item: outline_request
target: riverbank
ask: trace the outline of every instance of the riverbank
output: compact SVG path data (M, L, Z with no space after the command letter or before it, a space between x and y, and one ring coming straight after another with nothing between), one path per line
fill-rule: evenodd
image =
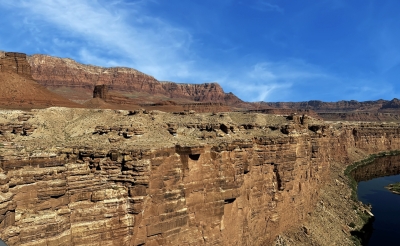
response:
M341 163L333 162L330 168L331 173L329 181L321 188L319 201L314 211L309 214L304 223L280 236L276 241L276 245L362 245L364 240L368 237L368 233L371 233L372 227L373 216L371 212L371 207L358 200L357 195L357 181L350 175L352 171L356 170L357 168L371 164L376 158L399 155L400 151L381 152L377 154L367 155L359 151L353 151L350 155L351 159L354 160L352 165L345 166Z
M276 245L361 245L361 240L354 235L363 230L364 226L366 225L370 217L368 214L370 208L358 201L351 199L353 191L349 184L349 178L344 173L344 169L340 163L334 163L331 167L331 180L324 185L320 191L320 199L314 211L308 214L308 218L304 224L287 232L281 237L280 242Z

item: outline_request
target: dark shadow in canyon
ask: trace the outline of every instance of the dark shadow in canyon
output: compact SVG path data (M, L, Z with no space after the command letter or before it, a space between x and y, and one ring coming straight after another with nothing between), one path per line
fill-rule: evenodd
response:
M351 175L357 183L363 181L365 181L380 177L396 175L400 174L400 154L395 156L388 156L377 158L371 163L367 165L361 166L352 171Z

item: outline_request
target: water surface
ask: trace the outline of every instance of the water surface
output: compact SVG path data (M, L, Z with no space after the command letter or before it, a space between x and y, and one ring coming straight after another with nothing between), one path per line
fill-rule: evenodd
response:
M375 216L375 219L373 223L373 231L370 239L367 245L400 245L400 196L391 192L384 187L392 183L400 182L400 159L399 155L394 157L385 157L377 159L369 165L356 170L354 176L357 182L359 180L357 193L359 200L366 204L372 204L372 212Z

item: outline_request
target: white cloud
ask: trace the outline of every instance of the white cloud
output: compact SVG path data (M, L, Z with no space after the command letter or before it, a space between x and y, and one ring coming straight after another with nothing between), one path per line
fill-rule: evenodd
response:
M250 101L278 101L289 96L289 94L293 92L292 89L295 85L303 84L304 88L311 85L309 84L318 80L333 80L332 76L324 72L319 68L298 59L289 59L279 62L267 61L255 63L254 65L246 68L236 69L234 73L229 74L220 79L225 88L232 89L240 97Z
M372 95L372 90L379 90L380 95L387 92L375 86L362 89L364 85L370 84L373 78L362 81L356 78L342 78L302 59L283 59L279 61L268 59L252 61L251 67L246 57L226 62L208 60L201 50L195 50L197 42L202 43L182 26L174 25L147 12L147 4L158 4L153 0L142 0L133 2L97 0L1 0L0 7L10 10L1 22L12 19L12 23L22 32L27 32L31 34L28 40L30 47L41 46L41 52L76 59L82 62L102 66L128 66L149 74L159 79L180 82L220 82L226 92L231 91L244 100L255 101L283 101L323 99L322 95L331 98L340 98L351 94L356 99ZM263 11L274 11L283 13L284 9L270 1L257 0ZM391 53L396 39L390 38L387 42L387 52ZM385 67L390 67L398 62L398 58L392 58ZM234 42L230 47L243 47ZM8 43L2 39L3 45ZM382 39L387 36L378 36ZM10 46L1 46L5 49Z
M256 79L259 79L278 82L288 80L297 80L304 79L330 77L319 70L320 69L299 59L289 59L279 62L261 62L254 65L253 70L249 73L249 77Z
M85 58L85 62L94 63L101 60L92 46L106 47L116 55L126 58L124 63L150 74L158 78L188 76L189 72L189 65L192 64L190 51L191 35L182 28L172 26L160 19L147 15L143 7L148 1L140 1L125 5L123 1L68 0L39 0L33 1L29 0L11 1L6 0L0 4L20 10L27 18L25 28L32 29L31 31L37 31L35 27L47 23L54 25L63 35L83 39L91 49L82 49L79 53ZM65 41L55 37L53 45L65 45ZM180 72L175 72L174 67L178 67Z

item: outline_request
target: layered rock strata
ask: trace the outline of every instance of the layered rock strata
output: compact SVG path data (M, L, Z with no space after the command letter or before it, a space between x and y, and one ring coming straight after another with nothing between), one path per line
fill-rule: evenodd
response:
M26 54L22 53L10 52L2 52L0 55L0 72L11 72L19 74L30 79L32 79L31 72L31 68L26 59Z
M109 86L110 90L121 92L130 93L138 96L137 93L161 97L165 97L190 101L211 102L238 104L243 102L231 93L225 93L219 84L215 83L193 84L182 84L170 82L160 82L153 77L131 68L113 67L115 68L105 68L77 63L73 60L65 58L60 58L43 55L34 55L27 58L32 68L32 77L42 85L55 90L64 87L74 89L78 88L92 91L95 85L105 85ZM86 98L80 98L86 100L90 99L90 95L86 95ZM73 97L66 92L64 96Z
M35 82L32 78L30 66L26 59L26 55L21 53L5 52L0 54L0 103L1 107L19 109L41 108L51 106L58 106L79 107L81 106L49 91Z
M84 105L90 108L94 101L102 100L104 102L108 104L102 108L119 109L132 109L140 107L149 110L160 110L166 112L173 112L178 113L189 114L190 111L194 111L199 113L212 112L227 112L231 111L231 107L228 106L221 103L204 102L192 103L178 103L172 100L157 102L159 103L145 104L140 104L135 100L124 96L118 93L114 92L110 92L109 86L105 85L95 85L93 93L93 99L85 103ZM98 103L91 107L94 108L98 108Z
M123 68L119 67L107 68L81 64L71 59L53 57L45 55L32 55L27 58L32 68L32 75L40 84L65 97L81 103L91 99L93 87L97 85L107 85L111 92L116 92L120 95L128 96L129 98L114 95L113 100L115 104L152 104L167 100L173 100L179 103L190 104L194 102L220 103L243 110L261 110L265 113L272 113L278 111L294 113L305 110L312 110L319 114L323 119L338 121L342 120L357 121L400 121L399 99L394 99L390 101L382 100L360 102L353 100L349 101L327 102L316 100L301 102L268 102L246 103L231 93L225 93L218 83L190 84L184 84L159 81L153 77L131 68Z
M283 232L304 222L319 200L319 188L329 180L330 164L335 161L345 165L350 159L350 154L356 151L366 154L400 148L399 124L355 124L345 123L329 124L304 116L293 116L289 117L243 113L203 114L180 115L164 113L157 111L122 111L51 108L44 110L37 110L28 115L13 111L1 111L0 122L8 129L1 133L2 141L0 159L0 237L11 245L115 245L269 245ZM33 130L30 134L23 134L10 128L19 124L29 124Z

